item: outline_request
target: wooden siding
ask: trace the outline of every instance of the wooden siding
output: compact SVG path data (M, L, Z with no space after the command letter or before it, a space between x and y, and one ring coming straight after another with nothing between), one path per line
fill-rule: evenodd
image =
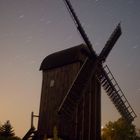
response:
M60 127L58 126L59 122L59 117L57 113L58 108L63 99L67 92L75 77L79 69L80 65L80 63L74 63L72 64L57 68L44 71L43 72L43 76L42 89L40 107L40 114L39 112L40 119L39 117L38 131L43 134L41 135L47 134L47 136L52 137L53 133L53 127L55 126ZM54 80L54 85L50 87L50 84L51 80ZM64 133L66 132L67 133L66 130ZM66 134L64 134L64 135L68 135Z
M100 104L101 94L101 89L100 85L95 77L95 75L90 82L90 85L88 85L87 91L86 91L81 100L78 106L78 112L76 117L78 118L77 121L77 133L76 140L93 140L95 139L100 140L101 124L100 120L101 118L101 108ZM72 140L71 138L70 140Z
M69 122L65 119L60 119L57 113L58 108L67 92L77 73L80 67L80 63L76 63L68 65L64 67L62 67L50 70L44 71L43 74L42 92L40 108L40 116L39 120L38 131L43 134L42 135L46 134L49 138L53 136L53 129L56 125L59 131L59 135L63 137L67 137L71 140L85 140L83 139L92 140L98 138L99 140L100 134L100 125L101 127L100 120L101 113L100 106L100 85L95 77L93 77L87 90L80 101L77 106L77 111L73 114L72 115L72 121L74 122ZM50 87L51 80L54 80L54 84L53 87Z

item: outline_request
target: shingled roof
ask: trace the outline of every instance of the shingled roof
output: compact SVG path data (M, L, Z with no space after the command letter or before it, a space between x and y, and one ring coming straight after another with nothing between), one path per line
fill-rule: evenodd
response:
M68 49L57 52L49 55L45 58L41 64L40 69L41 70L46 70L62 66L73 63L78 61L83 62L85 58L85 56L88 56L89 55L89 51L87 47L83 44L76 46Z

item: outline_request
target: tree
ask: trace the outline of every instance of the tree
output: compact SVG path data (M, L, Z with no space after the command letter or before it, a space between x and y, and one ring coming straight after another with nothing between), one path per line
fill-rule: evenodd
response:
M11 137L7 138L2 136L0 136L0 140L22 140L18 137Z
M8 138L9 137L13 137L15 134L12 126L9 120L5 122L0 128L0 136L7 137Z
M102 129L102 140L132 140L137 138L136 135L136 130L134 125L132 124L130 124L122 118L118 119L117 121L113 122L109 121L111 122L108 122L108 124L106 124L105 128Z
M7 121L2 125L0 125L0 140L21 140L19 137L15 136L15 134L12 126L10 122L11 121Z

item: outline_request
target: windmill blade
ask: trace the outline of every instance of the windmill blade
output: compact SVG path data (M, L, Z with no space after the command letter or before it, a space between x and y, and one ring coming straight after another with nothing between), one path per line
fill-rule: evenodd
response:
M86 90L86 88L93 74L95 73L97 65L97 59L98 57L93 49L92 45L87 36L76 14L69 0L63 0L74 22L80 34L89 50L90 54L90 55L92 58L93 59L88 58L86 59L84 64L82 66L75 79L66 95L61 104L58 110L59 115L60 114L68 117L69 115L69 119L71 118L71 114L75 109L78 102L79 101Z
M78 103L84 93L85 93L88 83L92 77L95 73L96 69L98 71L97 76L97 78L100 82L107 94L108 95L118 111L121 115L123 117L130 123L137 117L134 111L126 98L118 84L115 79L108 67L109 66L107 66L103 68L102 67L98 65L98 68L95 67L95 63L97 62L92 62L94 61L88 58L87 58L82 66L75 79L66 95L61 104L58 110L58 113L62 116L63 116L69 120L71 120L71 115L75 110Z
M118 84L108 67L107 64L104 68L100 68L98 71L97 78L98 78L100 82L107 94L110 98L113 103L119 112L122 116L123 117L130 123L137 117L134 111L126 98Z
M70 119L69 120L71 119L71 114L75 111L76 107L76 106L84 93L86 92L87 85L89 85L89 82L91 78L92 78L95 73L96 69L96 67L94 67L98 64L94 64L97 62L92 60L93 59L86 58L86 59L78 73L69 90L63 100L58 110L58 113L62 116L64 116Z
M100 60L100 61L104 62L112 49L116 42L118 40L122 33L120 23L119 23L112 34L111 35L109 39L106 43L105 46L101 52L99 56Z
M136 115L129 103L122 92L112 74L112 78L111 80L108 76L111 72L107 73L100 65L103 64L100 62L104 62L121 34L121 27L119 23L118 25L105 45L105 46L98 57L92 47L92 45L89 40L78 18L75 13L69 0L64 0L69 12L72 17L77 28L77 29L81 35L87 46L90 52L92 59L88 58L87 58L85 62L81 68L77 76L68 92L60 106L59 109L58 113L63 114L67 114L68 116L72 113L75 108L77 103L80 99L84 93L89 82L96 70L100 72L99 73L97 76L101 83L104 88L114 104L120 113L128 122L132 122L136 116ZM115 86L112 82L112 80L115 81ZM99 70L95 69L98 67ZM118 87L118 91L117 89Z
M78 18L73 8L72 7L72 6L69 0L63 0L72 18L77 28L77 29L79 32L81 36L86 44L86 45L88 48L90 52L93 59L95 59L97 56L94 50L93 49L92 45L87 36Z
M88 48L90 52L93 59L97 58L97 55L95 51L94 51L91 43L80 22L69 0L63 0L73 20L77 28L77 29L82 37ZM109 39L105 45L105 46L99 56L99 57L98 61L103 62L104 62L112 49L116 42L122 33L121 30L120 22L114 31L111 35Z

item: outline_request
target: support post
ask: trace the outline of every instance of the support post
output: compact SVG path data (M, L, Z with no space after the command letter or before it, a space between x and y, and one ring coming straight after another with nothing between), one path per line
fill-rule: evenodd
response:
M38 115L34 115L34 112L31 112L31 128L35 127L34 126L34 117L40 117Z
M33 125L34 112L31 112L31 128L35 127Z

